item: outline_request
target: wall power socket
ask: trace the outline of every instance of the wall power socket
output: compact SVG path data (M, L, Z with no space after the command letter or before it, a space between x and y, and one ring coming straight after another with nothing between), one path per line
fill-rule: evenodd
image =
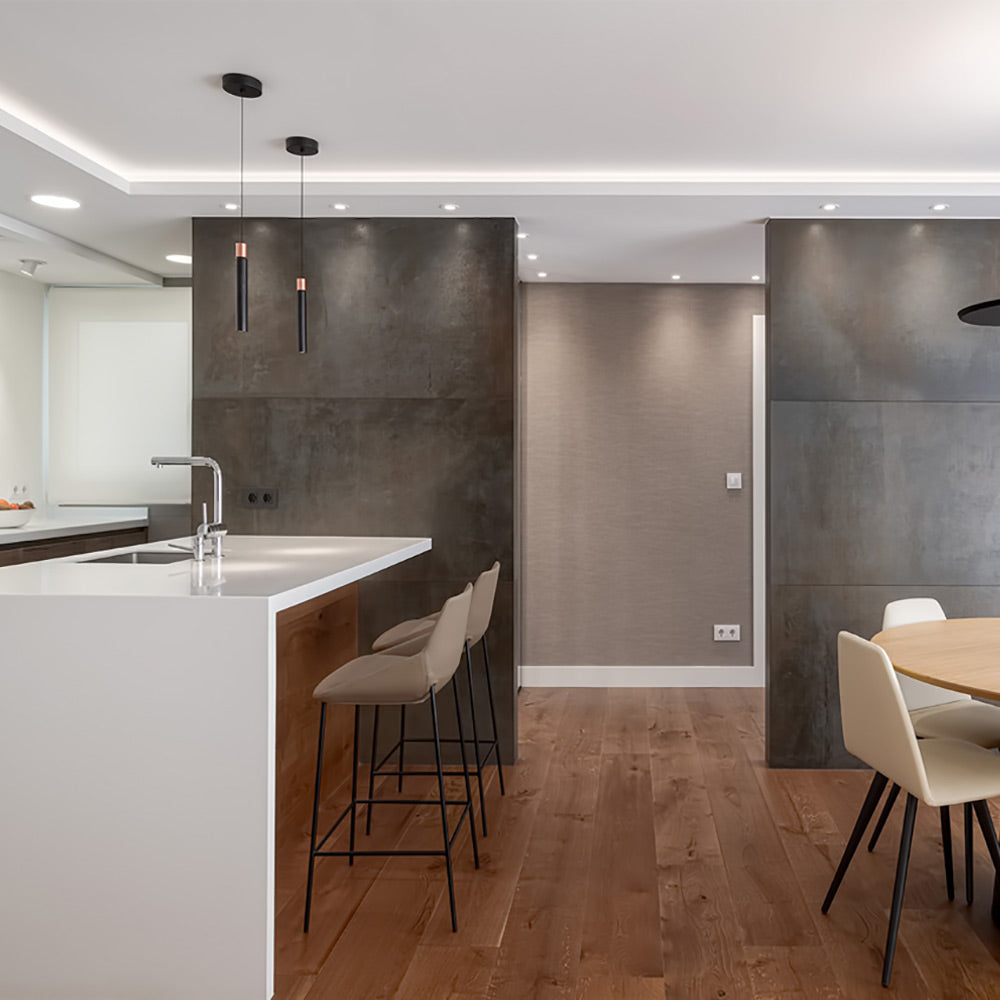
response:
M717 624L713 626L713 637L714 641L739 641L741 628L738 624Z

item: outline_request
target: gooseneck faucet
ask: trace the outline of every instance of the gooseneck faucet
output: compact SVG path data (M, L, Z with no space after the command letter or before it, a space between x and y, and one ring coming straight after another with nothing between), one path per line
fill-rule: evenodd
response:
M213 517L210 523L207 518L206 505L203 504L203 522L197 526L194 542L194 558L200 561L204 559L206 541L211 541L212 545L211 554L217 557L222 557L222 538L227 532L227 528L222 519L222 474L220 465L212 458L200 456L181 457L173 456L153 456L150 463L159 469L165 466L200 466L210 468L213 474Z

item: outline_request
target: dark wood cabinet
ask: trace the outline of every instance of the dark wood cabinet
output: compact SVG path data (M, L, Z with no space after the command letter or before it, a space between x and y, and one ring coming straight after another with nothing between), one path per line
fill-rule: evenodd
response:
M146 543L148 534L147 528L142 527L30 541L18 546L8 546L0 547L0 567L93 552Z

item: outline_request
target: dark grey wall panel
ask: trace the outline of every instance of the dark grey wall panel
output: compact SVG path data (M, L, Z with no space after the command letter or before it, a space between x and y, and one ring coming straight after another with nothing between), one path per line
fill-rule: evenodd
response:
M994 400L1000 398L1000 359L995 333L959 322L957 309L974 302L1000 297L1000 221L915 220L778 221L768 222L766 245L769 281L768 317L772 335L769 361L772 399L904 400Z
M297 354L294 293L298 256L297 220L249 219L250 331L237 335L234 326L233 220L194 220L193 328L194 340L193 448L220 461L225 475L225 520L233 533L432 536L433 551L377 575L361 585L361 647L399 619L427 614L499 558L503 569L490 636L504 750L511 760L516 748L513 623L514 475L515 225L510 219L307 219L306 259L309 293L309 354ZM240 488L269 485L280 490L277 510L250 510L239 503ZM210 497L210 476L193 476L194 510Z
M909 402L818 402L772 402L771 407L771 501L781 515L773 521L770 534L772 584L863 584L1000 585L1000 484L992 454L1000 436L1000 405L987 403Z
M836 679L836 634L843 628L868 637L879 629L884 603L903 596L936 596L951 616L1000 614L1000 566L994 556L1000 545L1000 353L996 331L963 325L954 314L964 305L1000 295L1000 222L824 221L771 221L767 227L769 412L768 579L768 760L774 766L841 766L851 762L842 745Z

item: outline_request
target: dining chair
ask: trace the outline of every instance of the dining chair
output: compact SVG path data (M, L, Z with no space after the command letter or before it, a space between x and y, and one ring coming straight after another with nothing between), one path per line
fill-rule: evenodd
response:
M897 674L897 679L917 737L962 739L988 749L1000 748L1000 708L973 699L968 695ZM945 620L946 616L939 602L932 598L917 597L892 601L885 606L882 625L883 630L920 622ZM964 804L964 842L966 902L971 906L974 894L972 834L972 806ZM950 817L945 810L941 817L948 897L954 899ZM900 787L893 783L868 845L868 851L873 851L898 795Z
M889 987L900 919L918 801L943 809L955 804L971 802L995 868L1000 869L1000 851L986 799L1000 795L1000 755L966 741L941 738L917 739L895 670L882 647L843 630L838 636L838 671L844 744L849 751L876 771L821 909L827 913L889 779L906 791L907 795L883 964L882 986Z

